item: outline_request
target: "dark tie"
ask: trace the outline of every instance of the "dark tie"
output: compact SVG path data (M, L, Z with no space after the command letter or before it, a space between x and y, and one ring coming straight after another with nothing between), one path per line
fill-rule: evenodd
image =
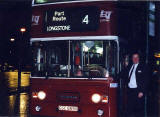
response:
M132 75L135 65L133 65L133 67L130 73L129 78L130 79Z

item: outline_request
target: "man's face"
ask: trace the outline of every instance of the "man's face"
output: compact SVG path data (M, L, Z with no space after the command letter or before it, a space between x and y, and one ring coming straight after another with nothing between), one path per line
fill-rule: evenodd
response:
M132 59L133 63L135 64L139 63L139 55L137 54L133 54Z

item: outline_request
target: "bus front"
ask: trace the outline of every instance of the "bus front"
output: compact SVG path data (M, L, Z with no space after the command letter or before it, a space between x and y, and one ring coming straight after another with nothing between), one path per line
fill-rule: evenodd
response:
M118 65L119 51L118 38L115 34L115 14L114 3L102 1L88 1L82 2L78 2L49 3L37 5L33 5L32 26L31 34L32 36L31 41L33 60L33 68L31 76L31 86L30 90L31 94L30 107L30 113L33 115L37 115L59 117L116 117L117 113L116 90L118 85L115 81L118 71Z

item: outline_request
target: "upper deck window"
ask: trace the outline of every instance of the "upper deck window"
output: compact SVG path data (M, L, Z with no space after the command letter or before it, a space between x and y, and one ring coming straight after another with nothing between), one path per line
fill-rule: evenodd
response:
M71 1L80 1L78 0L34 0L34 4L41 4L50 3L61 2L65 2L68 1L66 2ZM81 0L81 1L82 1L83 0Z

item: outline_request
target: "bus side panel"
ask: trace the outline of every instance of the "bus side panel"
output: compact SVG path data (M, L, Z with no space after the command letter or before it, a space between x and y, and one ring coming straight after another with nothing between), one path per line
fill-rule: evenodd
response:
M110 111L110 115L113 115L110 117L117 117L117 108L118 110L117 106L118 102L117 104L117 96L118 98L117 93L117 86L115 87L110 87L109 90L109 107L111 108Z

